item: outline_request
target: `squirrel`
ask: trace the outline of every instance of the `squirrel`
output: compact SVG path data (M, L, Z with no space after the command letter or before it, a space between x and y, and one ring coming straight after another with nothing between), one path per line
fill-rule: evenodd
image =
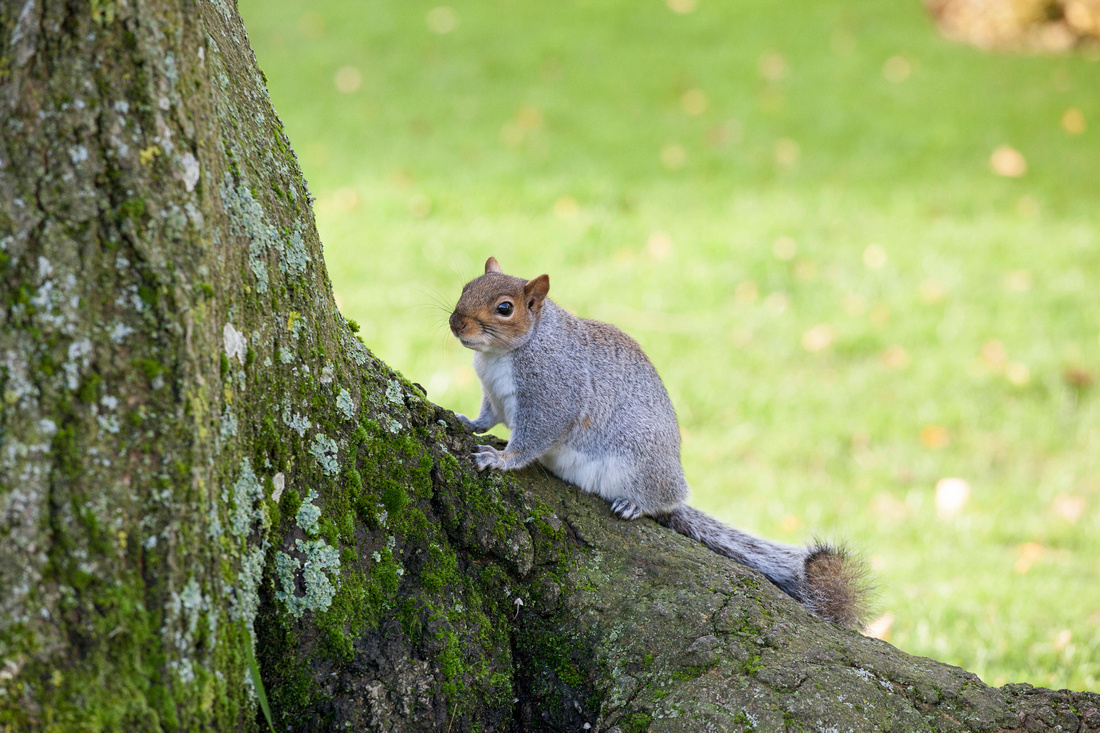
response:
M536 461L558 477L610 502L611 511L624 521L646 516L760 573L816 616L850 628L863 627L866 594L863 565L844 548L819 541L801 548L761 539L724 524L685 503L689 491L680 459L680 434L674 408L658 373L635 340L611 324L578 318L548 299L549 277L545 273L529 281L504 274L495 257L488 258L484 274L466 284L449 320L450 329L463 345L475 352L473 363L484 393L477 418L458 414L458 419L474 432L483 433L502 422L512 431L505 450L479 444L471 455L478 469L518 470Z

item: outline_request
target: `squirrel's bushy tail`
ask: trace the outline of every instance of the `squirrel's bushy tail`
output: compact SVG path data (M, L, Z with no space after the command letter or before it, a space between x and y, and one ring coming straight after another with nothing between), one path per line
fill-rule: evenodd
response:
M705 545L710 549L758 571L815 615L850 628L860 629L865 621L867 589L866 574L863 564L843 548L820 542L804 547L791 546L755 537L727 525L687 505L682 505L671 513L655 518L662 524Z

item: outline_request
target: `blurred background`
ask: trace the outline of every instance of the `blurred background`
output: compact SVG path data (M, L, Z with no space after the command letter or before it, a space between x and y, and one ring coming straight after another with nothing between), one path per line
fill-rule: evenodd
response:
M476 413L480 392L468 352L450 336L445 320L462 287L493 254L511 275L550 274L552 299L580 315L617 324L641 342L662 375L678 411L693 504L742 528L794 543L816 534L847 539L866 550L881 589L873 633L906 651L963 666L995 686L1014 681L1100 691L1100 252L1100 52L1042 32L1006 51L988 33L969 46L955 16L945 39L919 0L564 0L547 4L504 0L239 0L250 38L316 201L316 215L338 303L373 352L427 389L431 400L460 412Z

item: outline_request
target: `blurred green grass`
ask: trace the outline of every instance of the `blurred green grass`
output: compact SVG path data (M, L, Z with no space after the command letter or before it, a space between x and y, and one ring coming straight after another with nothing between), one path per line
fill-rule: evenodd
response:
M1100 691L1100 386L1075 386L1100 370L1100 62L1083 54L1052 57L989 54L939 39L917 0L699 1L691 12L677 13L659 1L581 0L560 3L337 1L240 1L250 38L317 201L316 213L338 302L374 352L456 412L476 412L480 392L466 352L448 335L446 317L462 285L494 254L512 275L551 274L551 298L579 314L618 324L641 342L664 377L682 422L684 465L698 506L741 527L793 543L815 531L847 537L866 549L878 575L885 636L903 650L964 666L987 680ZM1003 144L1020 152L1028 168L1018 179L993 174L990 155ZM936 485L947 476L965 480L970 496L955 512L937 504ZM1087 127L1073 134L1061 122L1070 108L1078 109Z

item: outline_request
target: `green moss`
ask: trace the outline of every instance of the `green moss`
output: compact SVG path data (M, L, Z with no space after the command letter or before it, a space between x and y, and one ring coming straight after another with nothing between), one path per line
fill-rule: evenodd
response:
M148 380L152 380L162 372L164 368L156 359L148 358L143 358L138 360L136 365Z
M760 656L758 655L754 655L741 665L742 672L751 676L755 676L764 666Z
M694 679L708 672L713 667L707 666L688 666L672 671L671 678L678 681L684 681Z
M52 450L56 458L57 464L64 475L70 478L77 478L84 472L83 457L77 444L76 429L74 425L63 425L55 434L52 441Z
M426 591L435 592L447 587L453 587L458 582L459 576L457 557L455 553L437 544L431 543L428 548L428 558L421 572L420 581Z
M401 512L408 503L408 497L404 489L401 485L394 483L386 488L382 493L381 500L387 511L391 516L395 516Z
M337 545L339 541L340 531L335 521L329 517L322 517L319 522L319 534L331 545Z
M220 376L224 379L231 369L230 364L228 356L223 352L220 356Z
M79 400L87 405L92 405L99 401L99 385L103 383L103 379L97 372L91 372L80 384L80 388L77 392L77 396Z
M347 322L349 329L354 333L358 333L360 329L359 325L356 321L349 319Z
M143 302L150 306L156 306L159 301L159 293L157 289L147 284L141 284L138 288L138 296Z
M264 502L265 511L267 516L267 522L269 526L274 527L280 526L282 519L282 513L280 504L275 502L267 498ZM270 483L270 477L267 482Z
M293 488L287 488L284 492L279 503L280 510L283 516L290 518L296 517L301 506L302 502L301 498L297 490Z
M640 712L631 714L625 717L621 723L624 733L643 733L649 729L652 719L649 714Z
M135 220L139 219L144 215L145 209L145 203L144 199L137 198L126 201L117 208L118 217L122 220Z

